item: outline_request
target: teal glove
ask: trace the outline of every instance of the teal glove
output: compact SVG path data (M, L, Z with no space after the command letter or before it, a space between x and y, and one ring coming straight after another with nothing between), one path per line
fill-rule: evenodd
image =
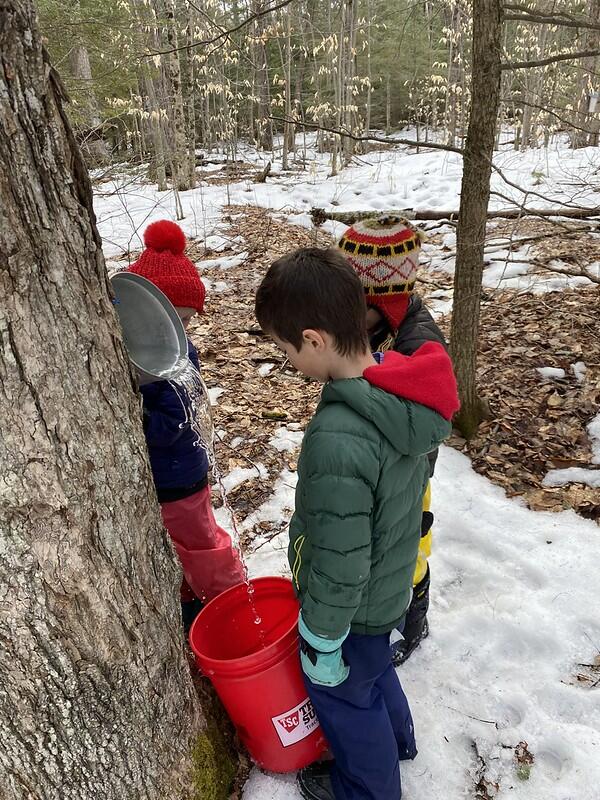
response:
M349 668L343 660L341 647L349 632L349 628L343 636L333 640L315 634L309 629L300 612L299 621L300 646L301 666L306 676L314 683L320 685L334 687L339 685L345 681L349 674Z

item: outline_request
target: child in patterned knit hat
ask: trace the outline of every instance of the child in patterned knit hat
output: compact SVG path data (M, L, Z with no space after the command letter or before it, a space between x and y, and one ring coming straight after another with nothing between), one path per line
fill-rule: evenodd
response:
M347 230L337 244L360 278L363 285L368 308L367 319L371 349L380 352L392 349L405 355L411 355L427 341L438 342L447 347L444 337L420 297L414 293L423 234L407 220L396 216L383 216L358 222ZM429 633L427 617L429 602L430 572L428 562L431 546L433 516L430 511L431 491L429 484L424 498L420 548L414 579L413 596L402 631L403 639L393 644L393 662L397 666L405 661ZM430 472L433 477L437 455L437 451L430 454Z
M191 398L183 385L162 380L140 386L143 399L143 420L152 471L164 524L170 535L180 560L184 575L181 590L182 617L186 631L204 602L244 580L243 567L229 535L215 522L208 483L208 457L191 425L193 410ZM146 278L156 285L174 305L186 329L195 315L203 313L205 289L195 266L185 255L186 238L180 227L172 222L164 220L149 225L144 234L145 250L129 270ZM198 352L188 338L188 356L195 368L199 370Z

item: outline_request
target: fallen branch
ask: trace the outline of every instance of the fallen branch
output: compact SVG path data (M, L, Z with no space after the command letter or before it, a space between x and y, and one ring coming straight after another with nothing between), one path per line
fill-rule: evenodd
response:
M453 152L462 155L464 150L451 146L438 143L420 141L409 139L385 137L373 135L357 135L345 130L328 127L315 123L306 122L296 119L271 115L266 118L277 122L291 124L296 126L329 133L350 139L357 142L373 142L394 145L405 145L417 148L423 148Z
M503 209L489 211L487 215L488 219L500 218L507 219L516 219L526 215L530 216L581 219L600 217L600 207L586 208L540 209L526 207L522 208ZM321 208L312 208L310 213L315 227L319 227L327 220L337 221L349 225L367 219L376 218L384 213L380 210L355 211L337 212L327 211ZM432 210L394 209L385 211L386 215L396 215L415 220L454 220L458 218L459 210Z
M585 278L596 285L600 285L600 274L596 275L592 273L585 267L574 266L565 268L557 267L539 259L531 259L530 263L546 271L563 275L570 277L580 277Z

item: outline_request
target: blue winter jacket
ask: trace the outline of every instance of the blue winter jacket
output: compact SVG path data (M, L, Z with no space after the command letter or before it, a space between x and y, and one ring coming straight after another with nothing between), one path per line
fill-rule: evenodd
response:
M189 416L191 408L190 400L183 386L178 386L178 392L168 382L163 380L144 385L140 388L143 398L144 427L154 481L157 489L185 489L206 480L208 469L208 459L204 449L196 444L197 437L186 418L182 402L187 406ZM199 365L197 351L188 339L188 356L198 369Z

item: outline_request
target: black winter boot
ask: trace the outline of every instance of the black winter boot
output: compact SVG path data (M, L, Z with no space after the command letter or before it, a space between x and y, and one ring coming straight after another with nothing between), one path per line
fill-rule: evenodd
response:
M412 600L406 615L404 628L401 632L404 638L392 645L392 662L395 667L399 666L405 662L420 644L429 634L429 628L427 618L427 613L429 605L430 572L428 567L426 575L414 588Z
M304 800L335 800L331 779L331 761L323 761L314 763L299 771L297 778L297 782L299 790Z

